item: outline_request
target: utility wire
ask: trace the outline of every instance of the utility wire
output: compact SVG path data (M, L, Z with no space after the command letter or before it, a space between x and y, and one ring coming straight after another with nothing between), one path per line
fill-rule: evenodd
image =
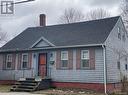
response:
M28 1L23 1L12 3L8 4L4 4L0 5L0 6L4 6L17 4L25 3L33 1L36 1L34 0L26 0ZM2 2L2 1L1 0L1 2Z

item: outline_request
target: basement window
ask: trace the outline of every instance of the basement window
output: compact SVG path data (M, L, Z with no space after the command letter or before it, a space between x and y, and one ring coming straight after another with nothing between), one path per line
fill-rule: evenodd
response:
M22 68L25 69L28 67L28 54L22 54Z
M11 69L12 67L12 54L7 54L6 61L6 69Z

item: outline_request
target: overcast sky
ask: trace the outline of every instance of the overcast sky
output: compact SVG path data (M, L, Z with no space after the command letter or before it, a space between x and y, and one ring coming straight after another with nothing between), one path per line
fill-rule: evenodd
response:
M111 12L113 16L119 15L119 9L120 1L122 0L35 0L35 1L27 3L15 5L15 10L14 8L15 13L12 15L1 15L0 13L0 24L3 30L8 33L9 37L8 37L9 39L15 36L20 33L25 29L28 27L35 26L39 26L39 14L43 13L46 14L47 18L47 25L51 25L56 24L58 23L58 19L59 17L62 13L65 8L69 8L71 7L80 9L83 13L85 13L92 9L97 8L103 8ZM23 0L15 0L15 2L18 1L25 1Z

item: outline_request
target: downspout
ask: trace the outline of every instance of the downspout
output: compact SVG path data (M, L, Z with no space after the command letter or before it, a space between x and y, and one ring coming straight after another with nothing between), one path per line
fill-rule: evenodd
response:
M107 73L106 70L107 72L106 61L106 50L105 45L102 45L103 51L104 63L104 93L107 95Z

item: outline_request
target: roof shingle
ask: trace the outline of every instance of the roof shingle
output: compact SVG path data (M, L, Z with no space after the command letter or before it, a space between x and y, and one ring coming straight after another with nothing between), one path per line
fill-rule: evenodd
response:
M63 24L50 26L40 27L32 27L28 28L25 30L20 34L6 44L1 48L2 50L11 49L27 49L31 47L37 40L43 36L45 38L50 42L56 46L64 46L81 45L96 44L100 44L104 43L104 42L115 25L119 18L119 16L116 17L106 18L105 19L95 20L83 22L74 23L70 24Z

